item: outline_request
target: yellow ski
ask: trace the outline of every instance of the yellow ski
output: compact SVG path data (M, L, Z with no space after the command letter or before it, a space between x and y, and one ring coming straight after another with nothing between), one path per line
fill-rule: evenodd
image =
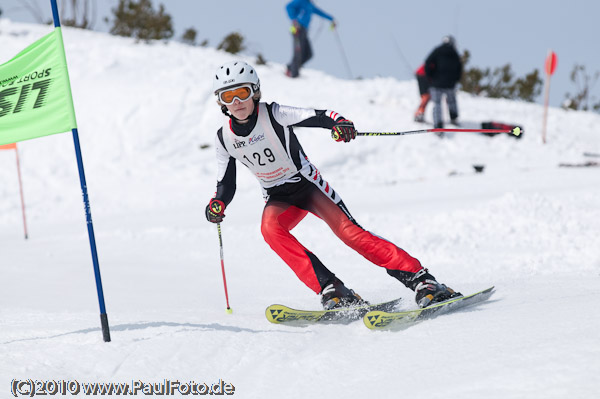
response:
M433 318L486 300L494 293L494 286L487 289L467 296L461 296L420 309L398 312L388 312L380 310L370 311L364 315L363 320L365 325L370 329L376 330L389 329L402 329L413 323L421 320Z

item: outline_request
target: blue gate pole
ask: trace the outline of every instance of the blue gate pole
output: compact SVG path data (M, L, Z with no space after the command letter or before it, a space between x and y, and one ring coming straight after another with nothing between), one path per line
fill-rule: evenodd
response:
M97 252L94 232L86 182L80 145L78 132L77 128L73 128L72 133L77 161L86 217L88 233L92 257L94 271L100 311L101 326L104 342L111 342L108 320L106 312L100 271ZM56 0L50 0L51 2L54 24L55 28L60 27L60 21L57 4Z

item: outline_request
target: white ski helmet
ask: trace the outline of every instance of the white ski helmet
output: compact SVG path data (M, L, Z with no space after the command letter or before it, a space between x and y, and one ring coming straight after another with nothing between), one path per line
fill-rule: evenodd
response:
M260 80L254 68L245 62L241 61L232 61L224 64L217 69L213 83L213 91L215 95L221 90L237 86L243 84L252 84L252 89L257 93L260 89Z

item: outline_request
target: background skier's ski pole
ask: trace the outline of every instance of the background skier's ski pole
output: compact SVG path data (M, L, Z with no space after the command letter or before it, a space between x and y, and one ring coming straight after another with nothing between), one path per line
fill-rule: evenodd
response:
M353 79L353 75L351 70L350 65L343 46L341 40L340 36L334 24L333 26L333 30L342 54L350 79Z
M395 35L391 35L391 38L399 55L403 61L405 66L406 67L410 77L414 77L415 71L410 64L407 59L404 55L394 36Z
M414 134L428 133L447 132L462 132L473 133L477 132L482 133L493 133L491 134L500 133L509 133L518 136L524 131L519 127L515 127L511 129L451 129L437 128L418 130L409 131L393 132L358 132L356 136L396 136Z
M218 234L220 247L220 256L222 273L223 279L224 287L226 302L227 307L226 312L230 314L232 313L232 309L230 308L228 296L228 291L227 287L225 271L224 264L223 245L222 238L220 223L217 223Z

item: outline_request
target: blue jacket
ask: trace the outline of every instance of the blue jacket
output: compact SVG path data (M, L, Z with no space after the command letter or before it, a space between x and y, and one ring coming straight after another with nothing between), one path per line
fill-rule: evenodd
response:
M331 21L333 21L333 17L318 8L309 0L292 0L287 4L286 9L290 19L293 20L297 20L300 25L307 29L310 23L310 20L313 13L318 15Z

